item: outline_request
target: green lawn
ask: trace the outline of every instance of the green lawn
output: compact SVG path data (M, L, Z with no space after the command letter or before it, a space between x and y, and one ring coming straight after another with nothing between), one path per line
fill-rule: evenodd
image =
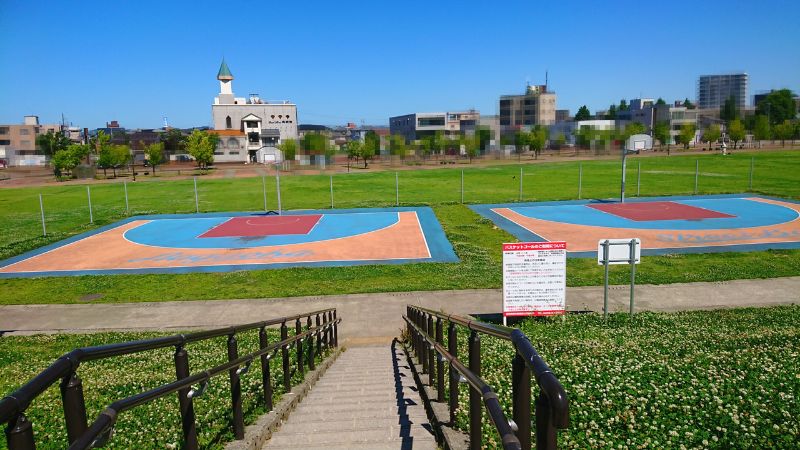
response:
M570 398L570 427L559 435L559 448L797 448L800 436L800 307L795 306L670 313L642 313L630 318L626 313L612 314L606 323L599 314L572 315L527 321L520 326L563 384ZM511 418L511 361L513 350L508 342L488 337L482 339L482 376L498 393L507 414ZM466 389L462 388L459 397L458 423L463 430L468 430L468 400ZM497 435L484 413L484 440L497 446ZM467 354L466 331L459 335L460 355Z
M81 364L78 374L82 378L88 421L92 422L105 407L115 401L175 380L174 348L164 348L135 354L110 358ZM0 338L0 396L7 395L45 368L57 358L75 348L171 335L175 333L125 333L68 334L27 336L9 336ZM176 393L120 414L109 448L181 448L182 437L181 420ZM193 402L195 411L199 442L204 449L219 449L234 438L231 427L230 386L227 373L212 379L206 393ZM32 423L38 449L60 449L68 447L58 382L32 402L25 414ZM227 362L226 337L193 343L186 346L192 374ZM260 365L257 360L241 379L243 406L246 423L251 423L265 412ZM243 355L258 350L258 330L237 334L239 354ZM270 363L275 405L283 393L281 363L281 358L271 358ZM279 330L268 329L270 343L279 340ZM303 378L296 372L292 381L294 386ZM0 437L0 449L7 449L5 437ZM296 368L296 352L292 352L292 365Z
M399 171L400 205L432 205L462 263L452 264L422 264L321 268L303 268L225 273L201 273L174 275L122 275L0 280L0 304L79 302L87 294L103 294L98 302L149 301L267 297L440 289L495 288L501 287L500 244L515 239L459 203L462 168L464 172L464 200L468 203L509 202L519 200L520 166L523 171L523 201L577 199L579 164L582 168L581 198L606 198L619 195L619 160L474 167L465 163L454 169ZM694 193L695 165L699 161L700 173L698 187L699 194L748 192L751 160L754 164L752 192L800 199L800 152L741 153L726 157L716 154L684 156L629 158L628 196L636 194L638 175L641 171L641 196ZM0 258L8 257L126 217L122 183L91 185L95 225L90 225L85 186L68 185L0 190ZM640 283L669 283L691 281L711 281L800 275L800 251L794 250L743 253L674 255L646 258L636 273ZM127 183L131 214L194 212L195 206L192 180L170 180ZM263 209L262 178L205 179L198 177L198 196L201 211L255 211ZM334 174L334 203L337 208L392 206L395 201L395 173L389 172ZM284 209L330 208L330 177L313 176L281 176L282 205ZM568 264L568 284L572 286L601 284L601 270L589 259L571 259ZM266 177L268 207L276 210L275 177ZM42 193L49 237L41 237L38 193ZM614 267L611 282L625 284L626 271Z

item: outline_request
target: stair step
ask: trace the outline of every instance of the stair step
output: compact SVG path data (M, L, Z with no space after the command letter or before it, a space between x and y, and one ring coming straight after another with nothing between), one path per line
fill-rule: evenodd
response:
M263 449L273 450L296 449L301 448L305 450L403 450L407 449L422 450L438 450L435 440L431 440L418 438L405 438L387 441L375 442L352 443L336 444L312 445L289 445L273 446L268 442Z
M287 445L301 445L305 447L309 445L368 443L380 443L405 438L412 438L422 440L435 440L433 435L425 429L420 427L411 428L407 427L403 430L398 426L397 428L374 429L370 430L362 430L356 433L348 431L317 433L302 432L298 433L281 433L272 437L271 444L276 446ZM401 432L405 435L400 436Z
M385 418L375 418L368 420L349 418L345 420L329 420L322 422L309 423L298 419L293 419L290 417L288 421L281 426L280 431L288 434L310 432L317 433L335 431L343 431L355 432L363 430L382 429L395 429L400 430L401 427L397 417ZM423 425L428 423L427 419L421 421L409 419L406 421L414 425ZM399 430L397 434L399 436Z

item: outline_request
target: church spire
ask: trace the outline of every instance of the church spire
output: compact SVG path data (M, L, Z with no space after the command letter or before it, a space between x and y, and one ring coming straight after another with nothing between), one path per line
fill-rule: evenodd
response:
M218 73L217 78L220 81L229 81L234 79L234 78L223 57Z

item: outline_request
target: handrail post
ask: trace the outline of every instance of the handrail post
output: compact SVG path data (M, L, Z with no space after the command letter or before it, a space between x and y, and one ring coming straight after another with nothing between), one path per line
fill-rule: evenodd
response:
M320 333L316 341L316 354L321 354L322 346L323 341L325 340L324 336L324 332L318 332ZM315 319L315 325L318 329L321 325L321 321L320 314L316 314Z
M182 423L184 441L184 445L187 450L196 450L198 446L195 415L193 408L193 403L192 399L188 397L189 387L177 391ZM176 372L176 380L180 380L190 376L190 371L188 357L188 353L182 345L177 345L174 356Z
M315 356L315 349L314 334L310 333L308 336L309 341L308 344L309 348L308 355L308 362L309 370L315 370L315 364L314 360ZM306 324L309 331L312 327L312 321L311 316L308 316Z
M303 377L305 370L303 358L303 347L302 340L299 339L294 341L296 346L297 364L297 372ZM295 336L302 334L302 325L299 317L295 322Z
M13 419L9 423L5 430L6 437L9 450L35 450L35 445L33 432L31 423L26 417L22 412Z
M540 392L536 401L536 433L537 449L544 449L548 450L557 448L557 431L552 420L550 408L550 403L544 392Z
M284 392L289 393L291 390L290 362L288 346L282 346L282 360L283 380ZM288 339L288 328L285 321L281 325L280 331L281 335L280 340L284 341Z
M420 350L419 359L423 369L422 374L430 374L430 368L428 365L428 345L424 335L427 331L427 313L422 313L418 324L421 330L420 337Z
M262 377L262 383L266 410L269 411L273 409L273 390L271 381L270 360L270 355L262 354L260 358L261 359ZM265 325L259 328L259 344L261 350L268 346L268 337Z
M329 327L327 331L328 335L328 344L329 348L334 346L333 335L333 313L332 311L328 311L328 321L331 322L331 326Z
M523 450L531 450L531 373L523 358L516 352L512 362L512 407L513 419L518 428L516 434Z
M450 364L449 375L450 375L449 396L450 426L456 425L455 424L456 411L458 406L459 388L459 375L455 368ZM455 324L453 322L449 322L448 327L448 351L452 357L457 359L457 333Z
M87 430L87 421L85 403L81 379L74 370L63 378L60 387L68 439L69 444L74 443L78 438L82 434Z
M435 381L435 351L433 347L430 343L426 341L425 346L427 351L429 374L429 385L434 387ZM433 316L430 314L428 315L426 332L429 337L433 337L435 333L434 329L434 325Z
M338 332L337 315L337 311L335 308L333 311L333 332L334 346L338 348Z
M470 446L470 450L480 450L482 442L482 402L481 393L470 387L469 396ZM469 341L469 370L479 377L481 373L480 348L480 335L475 331L471 329Z
M238 368L233 366L229 371L231 390L233 426L234 433L236 441L244 439L244 421L242 408L241 389L240 377L237 373ZM231 333L228 337L227 343L228 361L233 361L238 358L238 352L235 334Z
M437 401L441 402L445 402L444 385L444 362L442 356L437 354L436 375L437 373ZM436 323L435 338L437 343L443 346L444 345L443 338L443 326L441 317L437 317Z

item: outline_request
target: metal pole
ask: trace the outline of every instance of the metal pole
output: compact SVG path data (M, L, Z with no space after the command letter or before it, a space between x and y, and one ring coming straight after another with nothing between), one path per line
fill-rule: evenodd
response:
M242 405L241 390L241 382L237 367L234 367L229 370L229 374L231 390L231 398L233 426L234 435L236 440L240 440L244 439L244 421ZM238 359L238 354L237 341L234 334L229 334L227 344L228 362Z
M630 305L629 312L631 316L634 314L634 296L635 274L636 266L635 262L636 248L636 240L632 239L630 242L630 247L629 258L631 266L631 273L630 296Z
M749 174L749 190L752 191L753 186L753 182L754 162L754 157L751 157L750 171Z
M128 198L127 183L125 179L123 182L124 187L124 191L126 208L126 215L130 215L129 206L129 200Z
M436 382L437 390L437 401L444 403L445 399L444 372L444 360L437 352L436 357L437 362L436 366L437 384ZM439 317L437 317L435 327L435 336L436 342L440 345L444 346L443 335L443 320Z
M516 434L520 442L522 449L531 450L531 373L524 360L519 354L515 354L512 363L512 409L513 419L518 427Z
M396 177L396 206L399 206L399 177L398 172L395 172Z
M270 364L270 356L266 354L261 355L262 379L262 384L265 402L265 408L268 412L273 409L273 402L272 398L273 394L273 390L271 381ZM265 327L261 327L259 330L259 346L261 350L268 346L268 336Z
M697 195L698 193L698 187L699 167L699 160L696 160L695 182L694 190L694 194Z
M197 181L196 177L193 178L194 182L194 189L195 199L196 209L196 213L199 213L199 204L197 186Z
M609 240L605 240L603 244L603 252L604 274L604 304L603 308L604 314L604 319L607 319L608 313L608 289L609 267L609 247L610 245Z
M524 168L520 167L519 186L519 201L522 202L523 198L523 169Z
M43 236L46 236L46 232L45 217L43 206L42 194L39 194L39 199L41 216L43 232Z
M277 192L278 208L278 212L280 216L282 213L281 193L280 188L280 177L279 173L276 177L276 188Z
M579 163L579 174L578 193L578 199L581 199L582 195L582 163L583 162Z
M197 450L198 444L196 430L196 422L192 399L188 397L189 387L178 390L177 394L179 402L184 440L184 445L186 449ZM174 355L176 371L176 379L180 380L190 376L190 371L188 358L188 354L184 347L178 346Z
M463 205L464 201L464 172L462 168L461 175L461 202Z
M640 195L640 191L641 171L641 163L639 160L638 164L637 175L637 192L636 196L639 197Z
M331 174L330 177L330 193L331 205L331 209L334 209L334 197L333 182L333 178Z
M87 184L87 194L89 210L90 218L90 223L93 223L93 217L92 204L91 199L90 188Z
M74 442L87 430L87 423L84 396L82 386L82 382L77 373L72 372L63 378L60 387L64 412L69 444Z
M480 450L482 447L482 395L476 389L469 388L469 396L470 450ZM480 376L481 372L480 343L480 336L476 331L472 330L470 334L468 346L469 354L469 368L476 376Z
M262 187L263 195L264 207L264 211L266 212L268 211L267 200L266 185L265 176L262 176Z
M459 374L451 364L449 370L449 411L450 425L455 425L456 413L458 404L459 390ZM455 324L449 321L448 328L448 352L455 358L457 358L457 336Z
M302 339L295 340L295 343L297 352L296 359L297 365L297 369L298 373L302 376L305 371L304 358ZM295 323L295 336L296 336L302 333L302 327L301 320L298 318Z
M627 155L625 150L623 150L622 163L621 189L621 203L624 203L625 199L625 193L626 171L626 163Z
M288 345L281 348L282 354L282 359L283 381L284 392L291 392L290 359ZM288 328L285 321L281 323L280 332L280 338L282 342L288 339Z

